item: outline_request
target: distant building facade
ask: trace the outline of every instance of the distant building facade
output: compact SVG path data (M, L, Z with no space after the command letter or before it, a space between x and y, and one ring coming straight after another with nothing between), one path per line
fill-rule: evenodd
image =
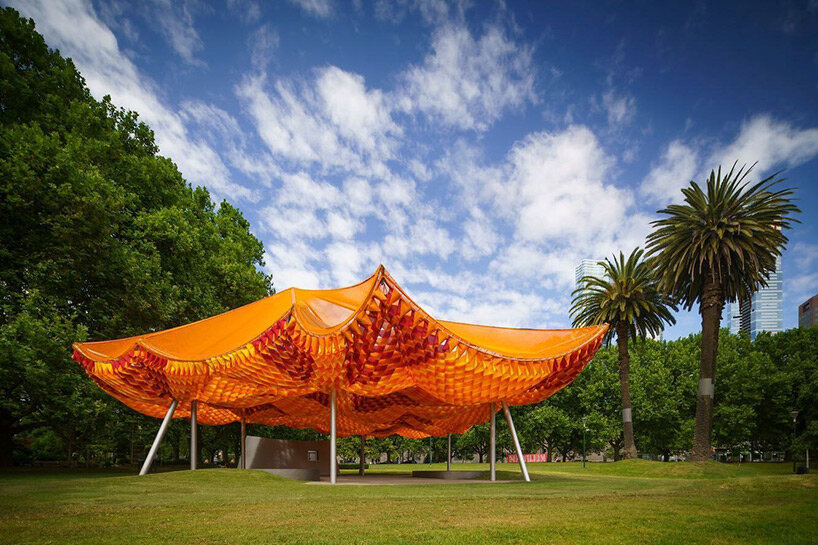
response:
M800 305L799 304L798 319L799 328L806 328L818 325L818 293L812 297Z
M579 289L582 278L586 276L590 276L598 278L603 278L605 275L605 270L603 266L599 264L598 260L588 259L582 259L580 263L575 270L575 287Z
M774 334L783 330L783 276L780 256L776 260L776 270L768 276L767 286L759 289L747 300L730 303L730 329L732 333L747 332L753 341L763 330Z

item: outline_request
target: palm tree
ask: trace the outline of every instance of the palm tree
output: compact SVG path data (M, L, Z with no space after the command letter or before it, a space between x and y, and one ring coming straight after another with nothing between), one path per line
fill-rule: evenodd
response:
M760 287L764 286L788 240L783 231L797 221L791 215L800 211L791 203L792 190L775 187L782 182L777 173L752 185L745 181L753 167L736 169L736 163L723 177L721 169L711 172L704 189L694 182L682 191L685 203L671 205L660 211L665 217L653 222L655 229L648 237L648 251L660 277L660 289L674 297L688 310L698 301L702 322L700 377L697 401L692 460L705 461L710 458L713 403L713 382L717 356L719 326L725 301L745 301Z
M673 302L658 291L656 277L650 263L642 258L644 251L636 247L626 259L622 251L618 256L598 262L605 270L604 277L588 276L583 277L573 295L571 314L575 326L585 326L609 323L607 342L615 333L618 346L624 444L624 458L634 458L637 454L634 438L629 381L630 356L628 349L628 339L644 339L647 334L658 335L663 329L663 323L676 323L670 309L677 309Z

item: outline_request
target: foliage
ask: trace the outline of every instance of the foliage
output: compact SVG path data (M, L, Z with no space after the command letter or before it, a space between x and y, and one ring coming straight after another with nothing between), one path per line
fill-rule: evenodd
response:
M759 287L764 286L788 240L784 233L796 220L792 216L800 210L790 201L794 191L776 187L783 181L775 174L754 184L745 181L752 169L737 168L735 164L723 177L720 166L717 173L712 170L704 191L695 181L683 190L684 204L673 204L658 212L665 216L653 222L655 229L648 237L648 249L659 276L661 290L678 299L688 310L698 301L702 324L700 371L700 389L697 400L692 456L697 462L709 459L711 452L714 401L713 388L719 341L719 326L725 301L746 301Z
M73 341L124 336L184 324L255 300L271 292L271 279L261 272L263 248L239 210L225 201L216 207L206 189L189 187L171 160L158 155L152 131L138 120L138 114L114 107L109 98L94 100L72 62L49 49L30 21L21 19L12 8L0 10L0 376L0 462L9 464L12 436L42 424L51 427L71 452L88 459L94 452L115 450L120 442L106 431L119 428L120 405L100 392L69 357Z
M626 259L621 251L618 257L599 262L604 271L603 277L587 276L580 279L579 285L573 293L574 298L571 313L575 326L588 326L606 323L610 325L607 335L608 340L616 334L619 355L618 368L619 372L624 449L623 454L627 459L637 456L634 434L630 385L630 355L627 340L645 339L646 335L658 336L663 330L665 324L676 323L670 309L677 309L672 300L658 291L655 272L650 263L642 258L644 251L636 247Z
M654 222L655 230L648 235L648 251L654 258L663 291L678 297L681 303L689 309L700 300L711 274L723 301L745 300L766 283L769 274L774 272L777 258L788 241L784 231L798 221L791 216L800 210L791 202L793 190L776 188L783 180L776 173L751 185L746 179L753 169L738 168L734 165L723 177L721 167L711 173L703 190L695 181L683 190L684 204L673 204L658 212L666 216Z
M603 277L587 276L580 279L579 286L574 290L571 310L574 326L578 327L608 323L610 327L608 334L609 338L617 332L620 323L625 323L629 337L634 340L643 339L648 335L657 336L663 331L665 324L676 323L670 309L677 309L672 301L657 290L657 280L650 263L642 258L644 251L636 247L626 259L622 252L612 260L608 258L598 263L605 269Z

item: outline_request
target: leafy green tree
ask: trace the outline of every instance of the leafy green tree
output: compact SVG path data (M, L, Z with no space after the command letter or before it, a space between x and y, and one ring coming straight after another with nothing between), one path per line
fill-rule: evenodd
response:
M637 441L642 451L663 456L667 461L672 454L681 454L689 449L693 423L695 383L695 362L698 355L698 347L694 339L687 338L671 342L658 342L650 340L638 344L634 349L632 370L634 403L640 408L635 417L638 432Z
M518 425L520 433L526 438L528 443L536 443L538 447L546 452L548 461L553 461L555 448L560 443L560 439L569 435L572 425L570 417L561 409L549 403L540 403Z
M800 210L791 202L792 190L776 188L783 181L775 174L752 185L745 181L752 169L736 168L735 164L723 177L721 169L711 172L704 189L694 182L682 191L685 203L671 205L659 211L664 217L652 223L656 228L648 237L648 249L660 277L662 290L678 299L688 309L698 302L702 321L700 378L692 457L696 461L705 461L710 457L713 416L713 382L719 342L719 326L725 301L746 300L760 287L764 286L788 240L784 233L794 221L792 215Z
M762 334L757 337L754 343L754 348L766 354L772 362L775 380L768 379L769 386L764 389L762 402L763 408L758 416L759 420L757 428L758 436L756 440L761 448L788 445L791 451L800 453L808 449L813 450L818 449L818 327L793 329L772 335ZM797 428L797 440L792 442L792 423L789 412L794 409L799 411L796 422Z
M261 271L263 248L239 210L225 201L215 207L206 189L189 187L171 160L158 155L152 132L134 113L116 108L107 97L99 102L92 97L72 62L48 48L30 20L22 19L12 8L0 9L0 352L0 372L7 378L0 385L0 463L10 464L12 437L40 425L51 426L68 449L88 459L103 439L94 430L103 430L112 419L113 400L101 393L69 358L72 340L120 337L179 325L251 302L272 292L271 279Z
M480 463L484 462L489 450L489 423L482 423L474 426L453 440L453 450L459 459L469 459L476 455Z
M650 263L642 259L643 250L636 248L627 258L620 252L619 256L599 262L605 271L603 277L584 276L574 292L571 313L575 326L588 326L606 323L610 324L608 340L615 334L619 353L619 372L622 408L622 422L624 437L624 458L637 457L634 435L630 389L630 356L628 348L628 339L644 339L647 334L658 335L664 328L664 324L676 323L671 311L676 308L672 301L658 291L656 277Z

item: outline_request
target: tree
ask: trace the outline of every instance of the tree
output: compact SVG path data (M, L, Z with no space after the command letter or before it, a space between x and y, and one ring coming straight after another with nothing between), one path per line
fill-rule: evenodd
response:
M764 333L758 336L753 344L755 349L764 353L770 359L773 376L766 381L771 384L764 388L762 403L763 409L758 416L758 442L762 448L782 447L789 445L792 452L802 452L806 449L818 449L818 327L794 329L772 335ZM789 414L792 409L798 409L797 426L797 440L793 443L792 434L792 422Z
M581 279L578 287L573 293L572 318L575 326L586 326L610 323L608 339L616 335L619 357L619 371L622 405L622 421L624 436L624 458L636 458L637 452L634 436L630 390L630 356L628 348L628 339L644 339L647 334L658 335L664 328L665 323L676 323L671 311L676 308L672 301L657 290L657 281L650 263L642 259L644 251L637 248L626 258L621 251L618 257L599 262L604 269L604 277L586 276Z
M14 436L39 425L49 425L64 442L68 457L75 451L87 459L92 456L96 445L108 444L104 432L118 403L100 391L70 359L72 341L120 337L176 326L251 302L272 292L271 278L262 272L264 249L240 211L225 201L216 207L206 189L189 186L171 160L158 155L152 131L132 112L115 107L107 97L101 101L94 100L71 60L48 48L30 20L23 19L11 8L0 9L0 379L0 463L9 464Z
M488 423L484 423L475 425L464 433L458 436L453 443L453 449L459 459L469 459L476 455L478 456L478 461L482 463L489 450L489 435L490 427Z
M633 383L633 402L640 409L634 416L637 433L637 441L643 451L663 456L666 461L673 455L689 450L693 426L696 360L698 355L698 347L695 340L690 337L671 342L660 342L649 340L638 344L633 351L632 371Z
M711 172L704 190L695 182L683 189L684 203L671 205L659 211L664 217L653 222L655 230L648 235L648 251L660 277L660 290L679 300L689 310L698 302L702 321L700 376L696 412L692 460L705 461L710 457L713 416L713 385L719 339L719 326L725 301L746 301L759 287L764 286L788 240L784 233L794 221L792 215L800 210L791 202L792 190L776 188L782 181L776 173L754 184L745 181L752 169L736 168L735 164L723 177L721 169Z

